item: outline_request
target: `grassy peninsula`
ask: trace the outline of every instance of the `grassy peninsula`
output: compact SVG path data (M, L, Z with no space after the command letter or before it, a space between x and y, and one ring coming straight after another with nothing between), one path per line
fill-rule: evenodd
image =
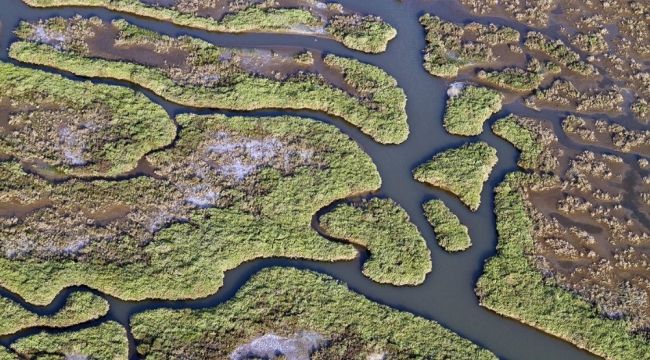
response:
M80 177L97 176L113 176L132 170L146 153L170 144L176 135L175 126L163 108L133 90L122 87L71 81L61 76L4 63L0 63L0 112L7 113L6 125L0 123L0 129L8 131L0 138L0 152L22 161L44 163L50 172Z
M180 1L170 6L163 6L143 0L22 0L29 5L37 7L86 6L101 7L114 11L123 12L170 22L179 25L216 32L228 33L265 32L310 35L331 38L350 48L370 53L385 52L388 42L396 36L396 30L377 16L359 14L349 10L337 3L323 3L312 0L296 1L293 6L283 6L281 2L227 1L224 5L228 8L222 11L217 4L213 5L209 3L199 5L189 0ZM223 12L221 17L212 16L216 12Z
M62 328L87 322L103 316L108 312L108 303L103 299L89 292L73 292L68 298L62 309L56 313L50 316L41 316L30 312L11 300L4 298L0 298L0 308L3 316L0 320L0 336L12 334L24 329L36 327Z
M334 210L320 217L320 226L330 236L348 241L366 247L370 252L370 257L363 267L363 273L374 281L396 285L414 285L422 283L427 273L431 271L431 263L430 252L424 239L416 227L412 224L406 211L393 201L389 199L372 198L359 204L345 204L337 206Z
M7 241L1 244L0 284L34 304L47 304L64 287L83 284L123 299L140 300L147 298L181 299L206 296L215 292L222 284L224 272L252 259L279 256L330 261L354 258L358 254L352 246L333 242L318 235L311 227L312 215L332 202L352 195L377 190L381 180L374 164L355 142L332 126L312 120L292 117L254 118L249 117L201 116L186 114L176 118L180 128L179 137L174 146L148 155L147 160L156 169L157 177L139 177L119 181L99 180L90 182L72 181L50 185L11 162L0 163L1 184L10 184L2 189L5 199L17 198L34 207L17 221L15 216L0 230ZM38 206L43 196L50 199L48 206Z
M128 81L148 89L170 101L189 107L247 110L276 108L281 109L304 109L320 111L339 117L356 126L377 141L383 143L402 143L408 135L405 107L406 97L394 78L380 68L351 59L329 54L318 60L320 65L303 66L296 60L297 54L284 55L261 49L247 50L218 47L202 40L185 36L173 38L140 28L121 20L106 23L96 18L77 18L68 19L56 18L34 23L23 22L15 32L22 40L11 45L10 54L11 58L28 63L52 67L86 77L109 78ZM114 39L98 41L95 36L100 33L115 33ZM128 54L149 53L145 58ZM321 73L323 66L326 70L326 76ZM283 66L290 66L290 72Z
M534 245L533 232L533 222L530 217L520 187L544 181L542 177L520 173L512 173L496 188L495 209L499 238L496 255L486 263L483 274L478 281L476 289L481 305L503 315L511 317L563 339L607 359L646 359L650 351L650 344L640 336L634 335L628 331L629 325L625 319L606 319L590 303L544 279L541 273L532 264L527 254Z
M131 323L139 353L148 358L162 359L182 355L200 358L208 356L242 358L237 356L243 352L262 357L268 354L302 353L323 359L377 358L462 359L493 359L494 355L462 338L434 322L375 303L347 289L345 285L323 275L295 269L272 268L264 270L256 275L229 301L213 309L197 310L155 310L135 315ZM266 346L260 341L271 337L279 344ZM297 349L285 348L282 342L296 344Z
M51 333L43 332L20 339L10 346L22 359L84 359L111 360L128 359L129 349L126 331L121 325L113 321L109 321L94 327L86 328L81 330L58 333Z

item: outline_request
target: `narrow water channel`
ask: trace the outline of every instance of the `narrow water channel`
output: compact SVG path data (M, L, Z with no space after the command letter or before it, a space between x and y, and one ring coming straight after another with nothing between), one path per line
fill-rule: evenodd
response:
M512 109L522 110L517 104L508 107L485 125L484 135L471 139L449 135L443 128L441 119L445 101L446 82L427 74L422 67L422 51L425 46L424 34L417 18L426 11L456 22L494 22L525 30L525 26L499 18L474 18L452 0L413 0L401 2L393 0L340 0L348 8L380 16L397 28L398 36L391 43L386 53L375 55L362 54L348 49L333 41L304 36L267 34L226 35L179 27L167 23L91 8L31 9L18 0L0 0L0 60L8 62L7 48L14 39L11 32L22 18L30 20L54 16L93 15L109 20L120 16L137 25L170 35L186 34L204 39L218 45L245 47L299 46L356 58L381 67L395 77L408 96L407 110L411 134L405 143L398 145L380 145L343 121L314 112L290 111L282 113L308 116L336 126L356 141L372 157L381 175L383 184L378 196L392 198L404 208L425 238L432 251L433 270L422 285L415 287L396 287L377 284L364 277L360 270L364 255L352 262L326 263L280 259L268 259L253 261L227 273L224 286L215 294L207 298L189 301L158 301L126 302L100 293L110 304L110 314L94 323L109 319L118 321L128 328L129 317L137 312L160 307L183 308L213 307L229 299L248 278L261 269L272 266L290 266L318 271L345 282L350 288L374 301L433 320L490 350L502 359L594 359L591 355L563 341L515 321L495 314L479 306L474 291L474 285L481 272L484 261L495 253L496 240L495 221L493 213L493 189L507 173L516 169L517 153L509 144L493 135L489 129L492 122ZM499 161L484 189L481 208L473 214L453 196L415 181L411 175L412 169L439 151L479 139L485 141L498 150ZM473 243L471 250L458 254L447 254L436 244L432 230L423 215L421 205L433 197L442 199L469 228ZM71 289L66 289L49 306L41 308L27 305L17 297L2 290L0 294L18 300L29 309L42 314L53 313L62 306ZM167 102L147 91L143 92L173 115L194 110ZM20 337L37 332L42 329L32 329L7 337L0 337L0 344L8 345ZM268 115L281 113L275 111L246 112L250 115ZM122 82L100 81L110 83L136 87ZM132 343L131 358L138 359ZM62 74L73 79L80 79L68 74ZM558 121L550 111L551 120Z

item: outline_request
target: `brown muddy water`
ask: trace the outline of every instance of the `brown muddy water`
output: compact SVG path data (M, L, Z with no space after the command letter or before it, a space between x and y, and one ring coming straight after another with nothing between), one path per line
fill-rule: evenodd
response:
M267 48L291 46L356 58L381 67L395 77L408 96L407 109L411 134L404 144L387 146L378 144L344 121L318 113L303 111L258 111L245 113L255 115L289 114L309 116L336 126L360 144L376 163L384 182L378 196L392 198L404 208L425 238L432 251L433 270L422 285L413 287L396 287L377 284L362 275L361 266L367 254L362 252L358 259L350 262L330 263L281 259L266 259L249 262L226 274L224 286L215 294L203 299L187 301L155 301L127 302L102 294L111 304L109 314L101 319L75 328L83 328L111 319L129 328L129 318L136 313L153 308L200 308L216 306L232 297L245 281L261 269L272 266L291 266L327 274L348 284L350 288L374 301L433 320L493 352L502 359L591 359L595 357L568 343L510 319L495 314L479 306L474 291L475 284L482 271L484 261L495 254L496 236L493 208L493 189L507 173L516 169L517 153L509 144L491 133L490 126L495 120L509 112L550 119L562 144L577 151L602 149L589 145L577 144L562 134L560 121L567 113L548 110L536 112L515 101L485 124L485 131L481 136L470 139L449 135L443 128L441 119L446 99L447 81L435 78L424 71L422 64L422 51L425 47L424 33L417 19L426 11L460 24L475 21L485 24L492 22L525 31L527 27L503 18L475 18L452 0L413 0L406 2L391 0L360 1L342 0L343 5L353 10L378 15L398 29L398 36L390 43L387 53L370 55L352 51L333 41L316 37L274 34L217 34L179 27L167 23L91 8L31 9L18 0L0 0L2 7L0 14L0 60L16 63L8 59L6 50L15 37L10 33L20 20L33 20L54 16L98 16L106 20L122 17L137 25L172 36L185 35L196 36L221 46ZM415 181L411 175L412 169L439 151L477 139L485 141L497 149L499 160L483 191L480 209L473 214L453 196ZM441 198L468 227L474 244L466 253L446 254L436 243L433 232L422 212L422 204L432 198ZM66 289L47 307L38 307L27 304L15 295L0 289L0 295L19 301L23 306L40 314L51 314L60 309L69 293L75 289ZM183 107L164 101L150 92L124 82L96 81L133 87L143 92L173 115L185 112L209 113L214 112ZM37 328L0 338L0 344L9 345L18 338L43 330ZM621 116L614 120L632 128L640 126L627 117ZM557 37L558 27L542 30L549 36ZM620 154L627 163L636 163L635 156ZM131 359L138 359L131 337ZM145 163L142 171L133 175L147 174ZM63 74L72 79L80 78Z

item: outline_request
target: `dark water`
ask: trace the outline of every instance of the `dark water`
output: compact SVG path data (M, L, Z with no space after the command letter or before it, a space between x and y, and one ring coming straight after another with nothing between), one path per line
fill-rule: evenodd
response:
M98 9L83 8L46 10L28 8L19 0L0 0L0 20L2 27L0 38L0 60L14 62L7 58L6 49L13 40L11 31L21 19L29 20L53 16L94 15L109 20L120 16L135 24L170 35L190 34L219 45L245 47L282 45L304 47L356 58L382 67L396 78L408 97L407 109L411 134L405 143L398 145L380 145L344 122L319 113L292 111L283 113L310 116L334 125L354 139L372 157L382 177L383 183L379 196L392 198L404 207L425 238L432 251L433 270L422 285L415 287L395 287L376 284L363 276L360 271L365 254L353 262L325 263L279 259L266 259L247 263L227 273L224 286L214 295L204 299L189 301L160 301L126 302L101 294L112 304L109 315L95 322L77 327L82 328L110 319L118 321L128 328L129 317L134 313L158 307L189 308L212 307L229 299L248 278L263 268L271 266L291 266L318 271L345 282L354 290L375 301L434 320L505 359L590 359L594 357L565 342L480 307L473 290L485 260L495 254L496 237L492 190L506 174L516 168L517 154L511 146L491 133L488 127L498 116L485 125L484 135L470 139L449 135L442 126L441 119L445 100L446 82L431 76L422 69L422 50L425 46L424 34L417 18L426 11L457 22L479 21L485 23L491 21L524 30L525 26L502 19L475 19L452 1L410 1L402 3L394 0L344 0L340 2L353 9L379 15L398 29L398 37L391 42L387 53L371 55L354 52L333 41L303 36L260 34L233 35L209 33ZM478 139L487 142L498 150L499 161L484 190L480 210L473 214L453 196L414 181L411 176L412 169L439 151ZM458 254L447 254L436 244L433 233L422 213L421 204L434 197L442 199L469 228L473 243L471 250ZM51 314L61 307L72 288L60 293L53 303L46 307L33 307L4 290L0 294L21 302L27 308L41 314ZM194 110L168 103L147 91L142 91L173 115ZM8 345L17 338L39 331L35 329L0 339L0 344ZM515 103L497 115L505 115L508 109L525 110ZM560 118L560 112L543 112L554 119ZM264 115L278 113L259 111L246 114ZM100 81L135 87L127 84L111 81ZM137 358L132 345L132 359Z

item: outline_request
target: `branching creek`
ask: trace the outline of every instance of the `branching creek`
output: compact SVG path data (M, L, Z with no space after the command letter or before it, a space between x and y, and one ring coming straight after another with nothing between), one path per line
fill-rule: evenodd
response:
M110 302L110 312L103 318L71 328L84 328L109 320L116 320L129 330L129 319L135 313L156 308L196 308L215 307L231 298L252 275L264 268L274 266L288 266L315 271L329 275L347 284L350 288L374 301L436 321L462 336L490 350L502 359L594 359L592 355L568 343L511 319L505 318L479 306L473 287L482 271L484 261L494 255L497 239L493 209L494 189L509 172L516 170L517 153L510 144L491 133L490 126L495 120L511 112L551 120L561 143L573 149L604 151L621 155L627 163L636 163L635 156L574 143L562 133L560 119L568 113L549 110L538 112L526 107L519 101L509 104L485 124L483 134L472 139L449 135L444 129L441 120L445 104L447 81L430 76L422 67L422 51L425 47L424 32L417 19L426 11L457 23L480 22L507 25L525 33L527 26L502 18L474 17L453 0L414 0L403 2L392 0L340 0L345 6L358 11L378 15L396 28L399 34L390 44L387 52L374 56L350 50L331 40L301 35L259 34L229 35L179 27L165 22L112 12L98 8L73 8L43 9L29 8L19 0L0 0L0 60L27 66L7 58L7 48L16 39L11 32L21 20L33 20L55 16L97 16L105 20L124 18L136 25L174 36L186 34L204 39L217 45L236 47L263 47L286 46L301 47L354 58L379 66L395 77L408 96L407 110L410 135L407 141L399 145L380 145L344 121L316 112L273 110L246 112L247 116L287 114L311 117L335 126L356 141L373 159L382 177L382 187L378 193L366 195L392 198L402 206L423 235L432 251L433 271L428 275L424 284L413 287L394 287L375 283L362 275L361 266L368 254L361 249L359 258L351 262L328 263L277 258L254 260L226 273L224 285L218 292L206 298L186 301L123 301L87 288L70 288L62 291L50 305L43 307L30 305L16 295L0 288L0 294L18 302L27 309L42 315L53 314L62 307L68 295L75 290L93 291ZM479 138L497 149L499 160L483 190L480 209L473 214L454 196L415 181L411 174L412 169L438 152ZM422 203L433 198L442 199L468 227L474 244L468 251L449 255L436 244L433 231L422 213ZM117 84L137 89L165 108L172 117L185 112L210 113L218 112L187 108L163 100L149 91L124 82L105 80L93 80L102 83ZM35 328L0 338L0 344L7 346L17 339L44 330ZM624 116L615 120L633 129L636 123ZM130 337L130 359L138 359L134 342ZM542 31L557 39L558 29L551 27ZM62 72L65 77L77 80L83 79ZM314 216L327 212L327 207ZM630 184L636 179L625 179Z

